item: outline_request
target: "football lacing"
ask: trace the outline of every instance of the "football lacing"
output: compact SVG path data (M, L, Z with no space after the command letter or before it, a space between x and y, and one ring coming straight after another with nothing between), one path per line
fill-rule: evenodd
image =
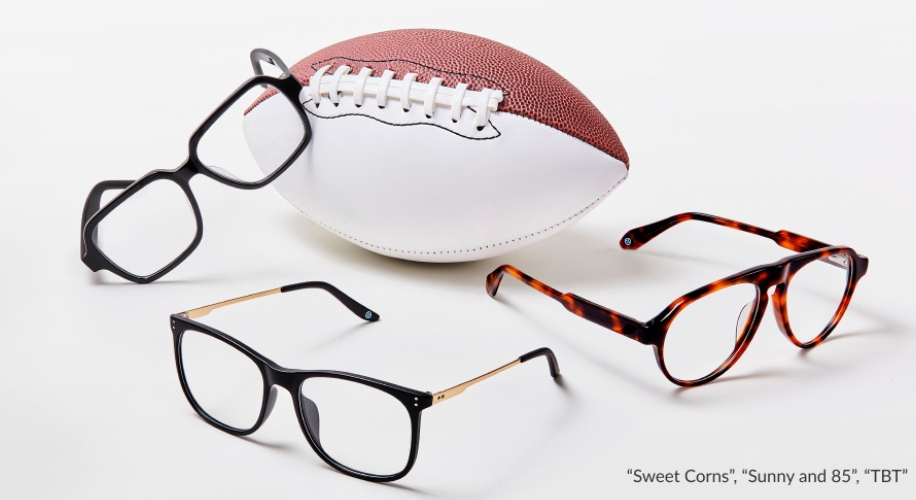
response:
M323 96L327 96L332 103L337 107L343 94L351 95L356 106L361 107L366 96L375 97L377 106L382 109L386 106L389 97L399 99L402 108L406 113L410 110L412 103L422 103L426 117L431 119L436 105L450 108L452 121L457 123L464 108L472 108L476 113L475 126L481 131L488 122L490 111L496 111L503 98L502 91L486 88L476 91L468 90L467 83L459 83L454 88L442 85L442 78L433 77L428 83L416 82L417 73L408 73L400 80L394 78L395 72L386 69L380 77L371 76L373 69L364 66L357 75L350 74L351 67L342 64L332 75L326 74L332 66L328 65L319 69L311 78L308 86L303 88L299 98L304 102L314 101L317 107Z

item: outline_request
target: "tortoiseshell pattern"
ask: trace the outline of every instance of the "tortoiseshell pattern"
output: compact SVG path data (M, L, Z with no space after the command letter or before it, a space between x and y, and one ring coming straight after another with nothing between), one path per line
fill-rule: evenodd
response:
M560 302L568 310L577 315L614 331L635 340L638 340L638 333L643 324L635 319L611 310L570 293L562 293L522 272L510 265L503 265L487 276L486 286L488 293L491 297L495 297L503 275L507 274L514 277L542 293Z
M761 236L772 240L783 247L796 252L801 252L831 246L822 242L784 230L774 232L730 219L702 213L692 212L676 215L651 224L630 230L622 238L620 242L621 249L636 250L660 234L678 224L692 220L701 221L723 226Z
M868 259L846 246L834 246L784 230L774 232L736 221L701 213L684 213L626 232L619 245L625 249L637 249L666 230L681 222L696 220L724 226L769 238L783 247L800 253L782 259L774 263L756 266L708 284L678 298L652 319L642 322L569 293L562 293L509 265L501 266L487 276L486 287L489 295L494 298L502 278L507 274L560 302L571 312L597 324L654 348L658 366L669 380L681 386L696 386L712 381L730 368L743 354L758 328L769 302L768 290L773 289L774 311L780 331L799 348L811 348L823 342L836 327L846 310L858 281L867 271ZM693 302L724 288L743 283L755 284L757 293L746 325L737 340L734 351L717 369L702 378L691 380L681 380L671 375L667 370L664 359L664 344L669 327L680 312ZM846 289L836 313L817 337L808 342L802 342L792 332L786 306L786 290L796 272L809 263L818 259L848 270Z

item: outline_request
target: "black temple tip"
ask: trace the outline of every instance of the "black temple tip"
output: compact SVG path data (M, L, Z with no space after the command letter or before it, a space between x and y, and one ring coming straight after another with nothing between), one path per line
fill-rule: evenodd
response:
M374 322L379 320L380 319L380 315L373 311L366 309L362 314L363 319L367 321Z
M303 282L284 286L279 289L284 293L304 289L320 289L329 293L356 315L367 321L373 322L380 320L380 315L350 297L329 283L318 281L312 281L308 282Z
M554 379L560 375L560 369L555 355L552 350L546 347L544 347L532 351L521 356L519 360L523 363L535 358L542 356L548 357L547 358L551 375Z

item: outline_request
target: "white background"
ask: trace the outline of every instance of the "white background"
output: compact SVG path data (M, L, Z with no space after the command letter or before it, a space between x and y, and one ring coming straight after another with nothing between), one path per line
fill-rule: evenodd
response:
M916 489L913 314L914 266L914 136L916 125L916 9L907 1L855 7L843 2L765 2L743 8L724 3L586 2L258 2L235 8L182 1L137 6L123 2L4 2L0 9L0 167L0 277L0 496L7 498L508 498L763 497L908 498ZM310 223L272 189L244 193L198 177L192 184L206 220L203 244L183 265L155 285L139 286L87 270L78 259L79 212L91 186L102 179L133 179L154 168L172 168L185 158L187 138L202 118L249 75L248 50L267 46L292 63L326 45L361 34L404 27L448 28L478 34L518 48L551 66L581 89L613 123L631 156L631 178L582 222L547 241L499 258L459 265L424 265L383 258L356 247ZM249 439L236 439L203 423L183 398L175 371L167 314L236 296L303 280L328 280L381 314L381 322L365 325L320 292L301 292L250 302L206 318L287 367L343 369L433 392L474 377L537 347L552 346L562 367L563 386L552 383L543 360L525 364L424 412L420 454L414 471L394 485L371 484L336 473L320 461L302 437L285 393L267 424ZM484 292L484 275L509 262L545 282L646 320L676 297L717 278L788 254L768 240L698 223L682 225L637 252L625 253L616 244L626 229L691 209L852 246L872 260L845 319L827 343L803 353L781 337L770 314L740 362L714 385L680 390L659 373L650 348L577 318L543 296L507 279L496 301ZM861 485L747 484L742 468L775 473L857 468ZM738 484L634 485L629 470L735 472ZM873 484L862 472L869 467L910 469L898 484Z

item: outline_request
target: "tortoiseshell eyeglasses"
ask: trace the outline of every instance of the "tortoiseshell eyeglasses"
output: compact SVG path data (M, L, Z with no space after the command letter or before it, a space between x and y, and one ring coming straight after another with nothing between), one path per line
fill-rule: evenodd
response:
M838 324L847 308L858 281L867 271L868 259L848 247L831 245L784 230L774 232L732 220L700 213L683 213L627 232L619 243L624 250L635 250L676 224L692 220L717 224L768 238L785 248L799 253L770 264L756 266L701 287L677 299L652 319L642 322L569 293L562 293L508 265L501 266L486 277L487 292L494 298L503 276L508 274L562 303L565 308L577 315L644 344L653 346L659 367L670 381L681 386L693 386L710 382L728 370L743 354L759 326L768 304L771 290L778 327L789 340L800 348L810 348L823 342Z

